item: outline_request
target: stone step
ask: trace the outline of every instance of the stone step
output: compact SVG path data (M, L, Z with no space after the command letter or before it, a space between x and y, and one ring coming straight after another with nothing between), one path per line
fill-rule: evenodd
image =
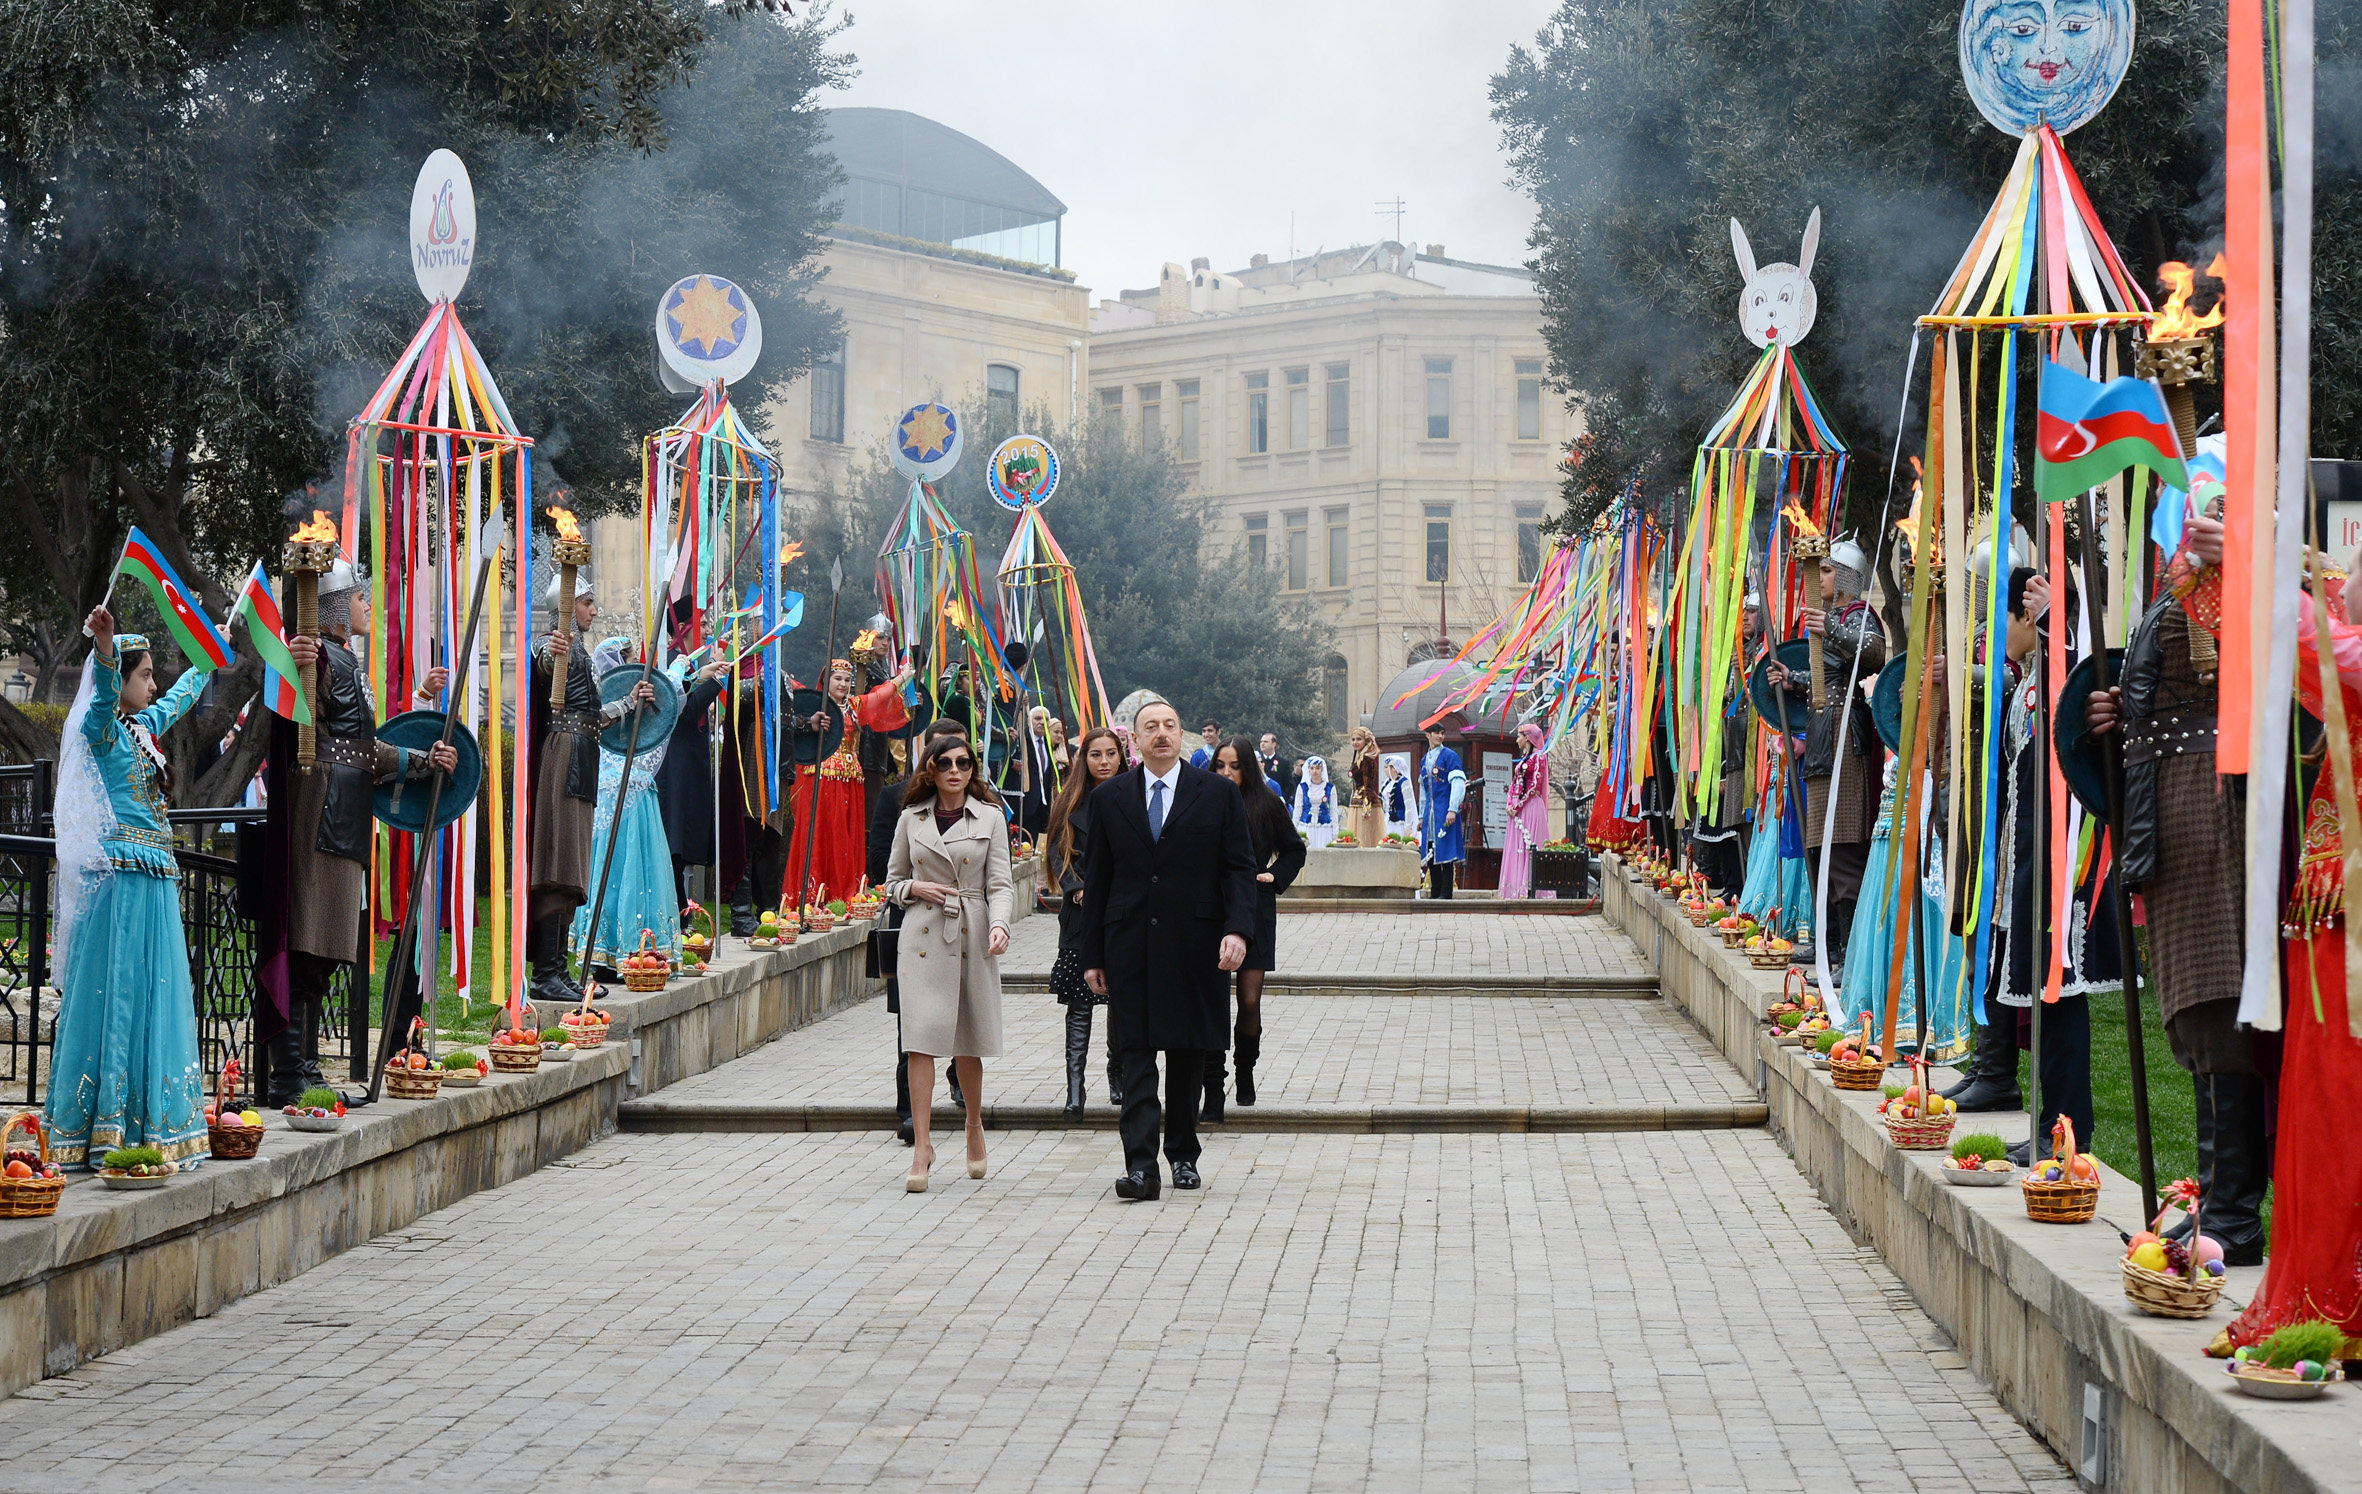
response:
M1653 973L1495 976L1448 974L1443 976L1334 974L1297 976L1275 973L1265 978L1265 998L1402 996L1480 998L1573 998L1619 1000L1655 1000L1662 994ZM1048 996L1046 971L1013 972L1002 970L1002 989L1005 996Z
M1206 1132L1305 1133L1443 1133L1642 1132L1755 1128L1767 1124L1768 1108L1759 1101L1655 1105L1465 1106L1228 1106L1224 1122L1202 1124ZM624 1131L655 1133L784 1133L894 1130L899 1119L892 1105L701 1102L653 1098L625 1102L619 1109L619 1125ZM1115 1130L1118 1113L1102 1104L1087 1107L1080 1118L1066 1119L1061 1106L1032 1104L985 1105L983 1114L988 1130ZM934 1112L937 1134L957 1136L964 1123L962 1112L943 1105Z

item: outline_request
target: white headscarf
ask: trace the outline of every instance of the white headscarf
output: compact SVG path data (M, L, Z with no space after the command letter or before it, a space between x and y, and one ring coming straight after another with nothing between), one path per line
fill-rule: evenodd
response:
M1300 766L1300 775L1296 791L1295 817L1299 823L1308 824L1318 821L1325 822L1333 812L1336 801L1336 789L1333 781L1329 776L1325 759L1317 755L1305 757ZM1311 769L1317 765L1322 771L1322 781L1316 786L1312 780Z
M61 736L61 767L52 809L59 877L54 894L56 911L51 970L53 979L62 987L70 941L81 916L103 880L115 873L101 842L117 828L110 799L87 735L86 725L94 704L95 653L85 659L80 683Z

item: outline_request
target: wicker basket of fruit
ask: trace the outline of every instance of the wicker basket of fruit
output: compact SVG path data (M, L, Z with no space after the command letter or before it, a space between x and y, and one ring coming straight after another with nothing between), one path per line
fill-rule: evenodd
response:
M137 1190L161 1188L178 1170L177 1164L165 1161L158 1147L144 1144L113 1149L101 1156L98 1174L103 1186L120 1190Z
M2166 1186L2163 1206L2144 1232L2126 1237L2126 1251L2120 1267L2126 1296L2142 1313L2169 1318L2196 1319L2208 1315L2219 1302L2225 1283L2222 1249L2218 1241L2204 1235L2198 1227L2199 1197L2196 1179L2187 1177ZM2168 1239L2159 1233L2167 1210L2178 1206L2190 1214L2190 1233L2182 1239Z
M497 1031L487 1047L492 1070L503 1073L531 1073L537 1071L543 1057L542 1044L538 1030L524 1025Z
M1880 1109L1893 1144L1900 1150L1927 1151L1948 1149L1957 1113L1954 1103L1931 1091L1923 1058L1915 1055L1911 1062L1911 1082L1885 1100Z
M2095 1218L2101 1186L2097 1161L2090 1154L2076 1152L2072 1125L2063 1115L2053 1128L2054 1156L2019 1181L2030 1219L2050 1223L2083 1223Z
M430 1100L436 1097L444 1077L443 1072L432 1065L423 1048L422 1041L425 1025L422 1017L412 1022L409 1046L391 1056L385 1074L384 1091L392 1098L411 1100Z
M0 1218L32 1218L54 1214L67 1184L62 1167L49 1159L47 1129L39 1112L16 1113L0 1131L0 1151L5 1151L5 1165L0 1167ZM32 1144L29 1148L13 1144L19 1129L27 1133Z
M618 966L627 990L644 994L662 990L673 972L669 958L656 949L654 930L643 929L639 949L620 958Z
M833 928L844 907L842 902L831 902L826 899L826 889L824 884L814 902L804 907L801 917L802 926L805 932L818 933L827 932Z
M748 939L750 947L761 949L785 948L794 944L798 931L795 916L784 908L777 911L765 910L759 920L756 933Z
M249 1160L257 1154L264 1132L259 1112L249 1110L242 1112L230 1110L231 1085L241 1072L237 1060L231 1059L224 1065L218 1080L216 1101L206 1110L211 1154L215 1160Z
M1767 932L1762 932L1749 939L1744 947L1749 962L1754 968L1766 970L1780 970L1789 967L1794 948L1792 941Z
M600 1047L607 1039L612 1023L611 1014L592 1008L587 1005L583 1008L570 1010L561 1015L560 1021L576 1049L585 1051Z

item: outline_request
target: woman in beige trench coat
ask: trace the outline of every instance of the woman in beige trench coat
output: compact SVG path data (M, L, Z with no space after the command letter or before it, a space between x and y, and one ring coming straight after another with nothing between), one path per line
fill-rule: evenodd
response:
M965 1095L968 1173L972 1179L985 1177L986 1164L981 1105L981 1058L1001 1056L1002 1046L1001 988L996 958L1008 949L1012 885L1006 817L990 784L977 779L974 750L963 736L935 738L912 778L896 828L883 895L907 910L900 930L898 955L901 1019L911 1088L914 1150L906 1188L924 1192L934 1155L930 1137L935 1058L953 1057Z

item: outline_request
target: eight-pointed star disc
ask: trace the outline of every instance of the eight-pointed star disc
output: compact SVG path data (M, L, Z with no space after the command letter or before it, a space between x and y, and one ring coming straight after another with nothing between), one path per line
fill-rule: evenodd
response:
M895 420L888 453L897 470L912 479L931 482L939 480L957 464L963 445L964 429L956 413L943 405L931 402L912 407Z
M722 277L699 273L681 278L660 296L655 321L657 347L668 368L690 384L701 386L720 378L726 384L737 382L753 369L762 349L760 314L742 288Z

